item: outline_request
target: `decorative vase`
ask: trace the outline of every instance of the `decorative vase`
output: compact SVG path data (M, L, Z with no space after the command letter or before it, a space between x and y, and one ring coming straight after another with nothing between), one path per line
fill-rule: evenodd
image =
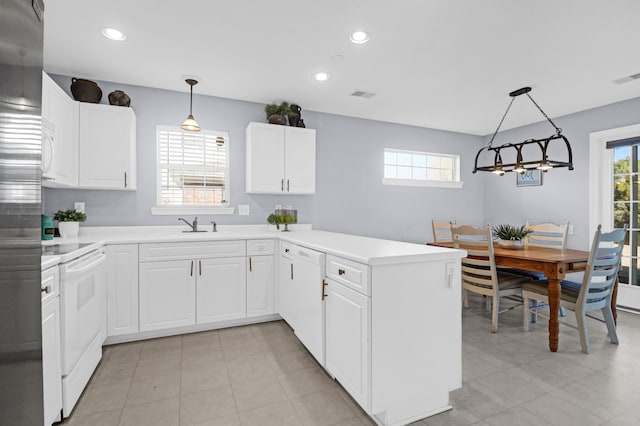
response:
M297 105L293 104L291 105L290 106L290 112L288 115L289 121L289 125L293 127L298 127L299 122L301 118L301 107Z
M73 96L76 101L91 103L99 103L102 96L102 92L98 85L94 82L89 80L82 79L72 78L71 91Z
M281 114L271 114L267 119L270 124L286 125L287 124L287 120L285 116Z
M130 107L130 97L124 92L120 90L116 90L108 94L108 98L110 105L119 106Z
M498 243L500 247L507 249L523 249L524 247L524 241L522 240L500 240Z
M297 127L302 128L306 128L305 124L303 119L300 119L297 125Z
M58 225L60 236L62 238L74 238L78 236L79 228L79 222L59 222Z

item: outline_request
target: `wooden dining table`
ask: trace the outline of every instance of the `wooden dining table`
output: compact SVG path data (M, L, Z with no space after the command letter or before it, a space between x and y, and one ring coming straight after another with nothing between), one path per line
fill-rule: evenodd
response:
M495 261L497 266L510 267L543 273L548 281L548 294L550 315L548 328L549 332L549 349L553 352L558 351L559 331L558 313L560 305L561 283L567 273L584 271L586 269L589 253L588 251L568 249L561 250L552 248L536 247L525 247L521 249L504 249L495 242L494 247ZM617 291L617 282L615 285L611 304L614 318L617 318L615 307ZM430 245L453 248L453 242L437 242Z

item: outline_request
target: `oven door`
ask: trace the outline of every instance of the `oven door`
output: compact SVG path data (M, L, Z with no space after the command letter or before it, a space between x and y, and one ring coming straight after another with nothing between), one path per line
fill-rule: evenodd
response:
M71 262L60 265L60 279L61 311L62 369L63 376L68 375L94 338L100 333L104 334L103 326L106 313L106 256L102 249L89 253Z

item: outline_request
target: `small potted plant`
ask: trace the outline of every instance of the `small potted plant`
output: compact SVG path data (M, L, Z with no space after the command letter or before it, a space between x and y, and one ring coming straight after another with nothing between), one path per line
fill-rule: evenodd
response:
M58 226L61 238L70 238L77 237L79 229L79 223L86 221L87 218L85 213L79 212L74 209L70 209L65 211L60 210L56 212L53 219L58 221Z
M281 229L280 228L278 218L279 217L273 213L269 215L267 219L267 222L272 225L275 225L277 230Z
M267 121L271 124L287 125L287 117L290 112L290 108L288 102L283 102L279 105L275 104L270 104L265 107L265 111L267 116Z
M498 243L502 248L517 249L524 248L524 244L523 240L525 236L531 233L531 230L526 229L525 226L516 226L508 224L501 224L493 227L493 236L500 239Z

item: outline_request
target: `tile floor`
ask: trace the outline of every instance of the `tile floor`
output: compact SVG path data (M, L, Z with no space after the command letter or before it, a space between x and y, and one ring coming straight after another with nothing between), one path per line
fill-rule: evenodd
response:
M328 377L296 339L291 330L283 321L267 323L105 347L103 359L71 416L63 424L72 426L151 425L362 425L373 424L337 383ZM501 315L499 333L491 335L488 313L481 307L481 300L471 297L471 308L463 314L463 388L451 394L453 410L421 421L417 425L638 425L640 417L640 316L626 313L619 313L620 346L609 344L603 324L590 321L592 354L581 354L577 330L561 326L560 351L554 354L547 350L546 321L533 325L530 333L523 333L521 327L521 309L515 309Z

